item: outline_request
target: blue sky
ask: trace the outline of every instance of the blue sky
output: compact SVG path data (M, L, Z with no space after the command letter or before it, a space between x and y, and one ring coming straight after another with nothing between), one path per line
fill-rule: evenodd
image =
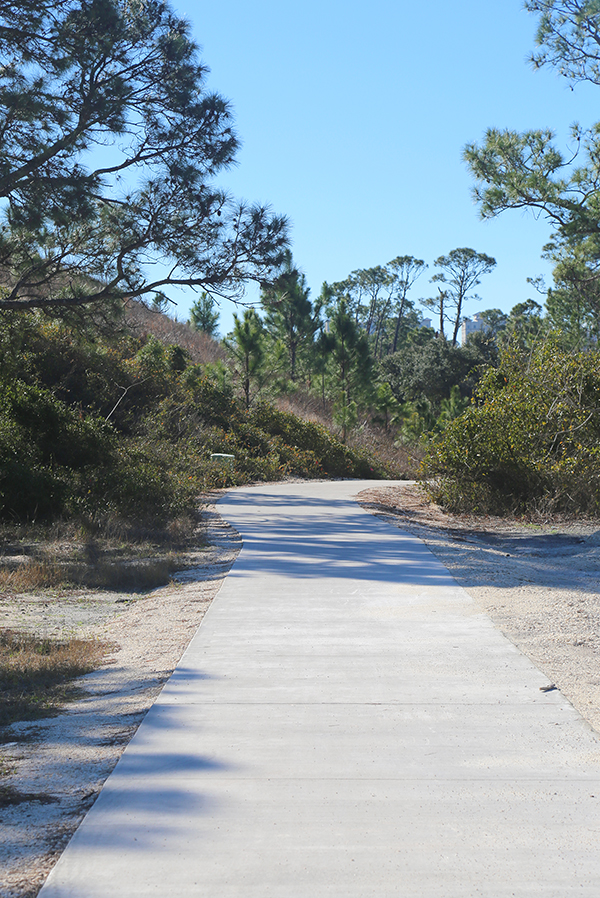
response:
M493 306L505 310L528 298L540 299L525 278L544 274L549 282L549 265L539 257L550 232L548 225L527 212L507 212L493 221L481 222L471 194L473 183L460 155L466 142L481 140L487 127L525 129L551 126L566 147L571 123L589 124L596 120L597 89L587 83L572 88L552 70L534 72L526 60L533 47L537 20L522 9L521 0L485 3L480 0L431 0L424 4L394 0L372 0L368 3L328 0L284 4L279 0L228 0L227 4L194 0L172 0L177 11L188 20L210 70L208 86L231 101L242 146L236 168L223 174L220 183L238 197L263 202L290 218L294 260L305 273L313 297L319 294L322 282L341 280L353 270L385 263L399 255L409 254L425 260L430 267L414 287L413 299L434 294L432 260L456 247L468 246L497 258L497 269L483 279L479 291L483 301L467 305L467 314ZM234 307L226 301L221 306L221 333L230 330ZM186 319L192 297L170 295L178 301L177 317Z

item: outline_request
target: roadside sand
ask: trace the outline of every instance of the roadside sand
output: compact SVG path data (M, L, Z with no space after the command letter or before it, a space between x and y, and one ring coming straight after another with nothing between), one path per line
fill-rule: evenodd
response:
M145 715L189 643L242 546L237 533L220 519L212 505L203 509L210 549L198 551L198 566L180 575L175 583L142 598L118 597L102 594L73 601L10 603L0 604L0 625L14 627L21 623L30 629L37 623L48 633L72 632L108 642L115 647L99 670L81 678L82 696L55 718L14 725L8 729L10 742L0 745L0 760L12 773L1 778L0 785L18 790L23 800L0 807L0 898L30 898L37 893Z
M53 609L31 603L9 610L0 603L0 626L43 621L49 631L71 627L115 645L115 650L99 670L82 679L83 697L54 719L12 726L11 742L0 747L0 760L14 769L2 782L22 793L22 802L0 808L0 898L32 898L37 892L187 646L241 547L238 535L220 519L213 505L205 510L210 549L200 554L198 567L179 577L178 583L131 602L104 596L84 597L74 605L53 603ZM499 626L571 701L587 721L600 732L600 524L585 523L534 527L508 526L500 520L448 516L424 500L416 485L406 485L362 492L360 500L364 507L420 537Z
M427 500L416 484L399 487L364 491L358 498L364 507L395 525L418 535L510 640L521 649L576 708L592 727L600 733L600 521L589 521L509 525L501 518L448 515Z

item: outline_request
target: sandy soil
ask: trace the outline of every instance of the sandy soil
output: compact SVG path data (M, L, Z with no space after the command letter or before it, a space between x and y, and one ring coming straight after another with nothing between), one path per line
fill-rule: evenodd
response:
M83 594L75 601L0 603L0 626L16 626L18 622L53 633L71 631L110 641L116 647L100 669L81 680L83 696L54 719L12 726L9 742L0 746L0 762L13 771L1 781L17 790L19 802L0 808L0 898L30 898L34 897L189 642L242 545L236 533L221 521L213 505L205 511L211 549L199 554L197 567L181 576L176 584L141 598ZM364 507L395 525L419 535L512 641L542 669L592 726L600 732L600 522L507 526L503 520L448 516L425 500L415 484L362 492L360 500Z
M198 551L198 565L177 577L175 583L141 598L111 594L77 595L48 601L0 601L0 626L14 627L20 624L27 628L58 635L67 632L107 641L114 647L101 668L81 679L82 698L68 705L62 714L50 719L14 725L8 729L8 742L0 746L0 763L11 772L2 778L2 785L14 789L16 802L0 807L0 898L30 898L36 894L94 799L189 643L241 547L238 534L222 521L211 505L204 512L210 549Z
M395 525L418 535L450 571L459 584L479 603L506 636L521 649L577 709L593 728L600 732L600 521L568 521L509 525L502 518L447 515L437 506L427 501L417 485L362 492L358 499L364 507Z

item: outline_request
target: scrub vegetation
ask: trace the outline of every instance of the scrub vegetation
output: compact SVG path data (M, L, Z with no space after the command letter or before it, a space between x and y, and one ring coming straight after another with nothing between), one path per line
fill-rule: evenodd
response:
M248 406L236 393L224 367L192 362L189 352L177 345L166 344L152 334L136 335L125 325L116 323L108 336L92 325L76 326L59 319L8 312L0 317L0 517L6 521L25 522L75 520L91 535L105 527L170 528L187 515L193 515L201 492L252 481L279 480L290 475L314 477L386 476L386 467L360 450L344 445L324 425L279 410L265 401Z
M58 640L43 639L5 629L0 634L0 727L25 719L30 720L52 715L75 693L72 683L73 679L93 670L109 647L99 642L77 639Z
M450 510L492 514L552 515L557 513L600 514L600 353L596 351L577 353L565 350L555 338L534 344L529 353L512 347L501 352L498 366L487 370L476 390L474 400L463 414L448 425L441 437L433 442L423 466L430 496Z
M598 348L600 317L600 209L597 198L600 179L600 124L584 126L576 122L573 126L571 146L564 152L557 146L550 128L525 131L489 129L482 144L468 144L463 155L476 181L474 195L483 218L492 218L507 211L529 209L546 217L554 230L544 255L554 263L553 285L547 289L539 280L532 282L545 298L545 308L530 299L514 309L520 318L500 356L497 367L486 372L474 396L474 402L458 421L453 422L431 449L424 467L431 495L453 509L548 515L557 512L597 515L600 510L600 355ZM569 81L600 85L600 41L598 4L593 0L526 0L525 8L538 17L537 48L530 58L534 68L551 67ZM494 326L503 325L497 315Z

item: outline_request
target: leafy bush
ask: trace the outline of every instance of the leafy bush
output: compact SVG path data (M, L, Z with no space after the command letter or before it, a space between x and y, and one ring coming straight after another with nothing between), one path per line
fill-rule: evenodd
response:
M464 346L456 346L442 339L433 337L420 344L410 342L398 352L385 357L379 364L379 374L382 381L388 383L396 400L400 402L428 403L435 418L440 414L442 401L449 398L452 387L458 386L462 396L471 396L479 379L481 370L497 363L497 351L495 342L482 335L472 335Z
M188 367L181 377L182 385L188 389L189 400L201 419L207 424L229 429L232 423L240 419L242 412L242 405L234 398L232 384L223 381L219 382L207 375L204 368L198 365Z
M372 459L361 453L349 448L338 440L323 426L314 422L303 420L294 415L281 411L270 405L258 404L249 413L254 424L274 436L280 437L283 443L297 450L309 451L320 460L322 476L339 476L372 478L386 475Z
M130 439L118 447L116 463L108 472L111 480L104 484L103 493L98 489L92 491L93 508L98 509L102 501L107 512L123 516L127 520L135 520L141 523L163 524L193 508L201 488L201 484L195 470L195 453L190 453L188 445L174 446L164 442L136 439Z
M474 402L461 416L451 422L431 448L424 462L423 475L432 498L454 510L499 513L510 511L528 512L539 510L596 513L600 512L600 351L571 354L560 349L557 338L535 345L530 355L512 346L501 353L499 368L486 371L476 392Z
M115 331L110 337L90 327L78 329L42 316L20 317L0 314L0 519L19 521L76 519L93 526L135 521L145 526L166 526L169 520L192 511L204 489L245 484L254 480L279 480L288 475L374 477L383 473L366 451L350 449L338 441L326 428L263 404L247 412L221 368L192 364L188 353L174 344L165 345L150 335L137 340L132 334ZM234 464L218 464L210 459L212 452L235 455Z
M0 402L0 516L21 519L45 517L64 513L72 496L80 492L88 471L104 467L112 458L113 444L111 430L103 421L79 413L64 404L45 388L32 386L18 381L5 386Z

